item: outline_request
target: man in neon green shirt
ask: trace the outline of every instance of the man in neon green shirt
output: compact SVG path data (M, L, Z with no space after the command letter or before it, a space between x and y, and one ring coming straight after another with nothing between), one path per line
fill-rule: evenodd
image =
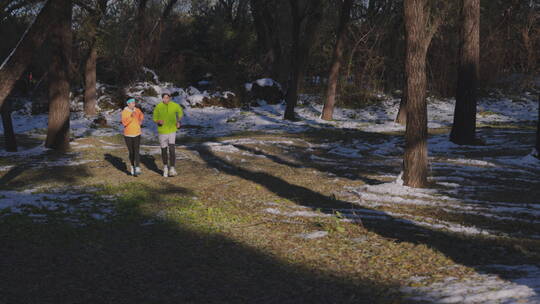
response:
M153 112L153 120L158 126L158 136L160 144L163 163L164 164L163 171L163 176L165 177L178 175L175 169L175 146L176 132L180 127L180 121L183 115L182 107L176 103L172 101L168 93L162 93L162 102L156 105Z

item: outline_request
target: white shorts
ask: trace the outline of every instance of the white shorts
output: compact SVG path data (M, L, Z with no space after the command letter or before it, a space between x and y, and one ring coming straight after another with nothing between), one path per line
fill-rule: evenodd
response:
M161 148L165 148L169 146L170 145L175 145L176 133L170 133L168 134L158 134L160 145Z

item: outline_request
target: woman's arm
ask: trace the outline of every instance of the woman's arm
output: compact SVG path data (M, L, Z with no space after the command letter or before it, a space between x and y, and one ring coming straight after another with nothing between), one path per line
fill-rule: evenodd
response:
M131 123L133 119L132 115L128 112L130 111L123 110L121 114L121 121L124 126L125 127Z

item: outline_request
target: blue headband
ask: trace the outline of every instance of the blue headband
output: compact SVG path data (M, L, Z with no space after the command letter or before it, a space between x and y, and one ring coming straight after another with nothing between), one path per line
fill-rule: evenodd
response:
M131 98L127 100L126 103L127 104L132 103L130 102L135 102L137 101L133 98Z

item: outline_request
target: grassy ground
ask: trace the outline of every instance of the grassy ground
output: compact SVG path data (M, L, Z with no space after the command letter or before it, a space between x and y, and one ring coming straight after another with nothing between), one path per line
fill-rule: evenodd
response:
M399 286L427 285L449 276L460 278L470 274L483 264L539 263L540 242L528 239L500 237L475 237L432 230L395 220L343 221L339 209L360 208L349 203L351 194L343 192L344 188L385 182L379 171L395 174L400 171L399 163L364 158L367 166L333 157L340 164L315 162L311 155L333 158L316 148L309 150L311 145L357 138L370 142L386 141L390 135L321 131L314 131L299 135L275 135L253 134L213 139L219 141L254 137L262 141L291 140L293 144L235 144L238 153L225 153L214 150L193 139L185 140L177 150L179 176L164 179L160 174L161 162L157 147L143 146L143 176L129 177L124 160L127 153L120 137L80 138L69 156L49 154L21 159L0 160L0 166L9 164L12 168L0 172L0 190L21 190L39 187L42 192L64 189L87 189L96 201L113 196L114 211L104 220L82 213L76 223L65 221L61 213L48 210L46 220L37 221L28 216L4 212L0 217L0 303L406 303ZM489 228L494 224L486 219L456 215L432 208L409 207L408 214L482 225ZM329 233L324 238L308 239L300 236L317 231ZM311 211L319 216L285 216L293 211ZM382 207L378 211L403 213L402 206ZM519 229L536 232L538 227L524 223ZM508 232L517 229L514 223L508 223ZM52 167L45 164L54 160L59 164ZM278 210L282 213L269 213L268 209ZM76 163L62 164L66 159ZM423 277L420 283L412 277ZM30 139L23 144L34 145Z

